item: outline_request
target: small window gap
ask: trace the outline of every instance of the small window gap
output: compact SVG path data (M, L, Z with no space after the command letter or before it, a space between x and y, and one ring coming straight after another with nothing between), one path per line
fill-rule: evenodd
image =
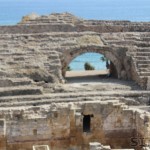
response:
M83 120L83 132L90 132L91 130L91 115L84 115Z

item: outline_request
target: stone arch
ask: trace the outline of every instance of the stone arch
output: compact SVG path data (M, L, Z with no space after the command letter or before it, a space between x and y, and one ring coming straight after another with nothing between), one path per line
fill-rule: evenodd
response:
M78 56L79 56L84 53L91 52L102 54L108 59L111 61L115 68L117 73L117 78L121 78L121 70L123 67L121 62L119 58L118 60L116 53L113 50L113 49L107 46L84 46L82 47L69 50L65 50L62 57L62 74L64 78L65 76L66 70L71 61Z

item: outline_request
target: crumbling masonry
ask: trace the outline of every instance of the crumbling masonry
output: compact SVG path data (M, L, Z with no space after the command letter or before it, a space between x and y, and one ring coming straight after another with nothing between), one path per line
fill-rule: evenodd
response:
M150 107L149 109L150 100L150 23L141 23L125 21L110 21L84 20L67 13L62 14L53 14L46 16L39 16L34 14L24 17L20 23L14 26L0 26L0 120L0 150L43 150L47 149L54 150L89 150L93 150L92 143L97 142L103 145L109 145L110 149L127 148L141 149L149 144L150 146ZM86 90L81 91L77 89L73 90L65 88L65 78L66 70L69 64L73 59L81 54L88 52L94 52L102 54L111 61L112 67L112 75L118 80L127 82L131 81L140 88L120 89ZM142 147L138 141L136 145L132 138L144 139ZM106 149L100 147L96 149Z

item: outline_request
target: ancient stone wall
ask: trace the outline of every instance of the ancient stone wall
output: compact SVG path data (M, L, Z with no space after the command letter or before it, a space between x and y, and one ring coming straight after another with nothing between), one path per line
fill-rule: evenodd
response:
M48 24L34 25L24 25L6 26L0 26L0 34L25 34L36 33L53 32L83 32L90 31L100 33L120 32L150 32L150 30L149 25L140 25L138 26L130 24L128 26L118 25L109 25L109 22L107 26L107 24L105 25L102 24L98 25L93 25L95 26L89 25L89 26L82 24L84 25L76 25L76 26L68 24L64 24L60 25L58 24L52 25Z
M78 150L89 149L89 143L93 141L94 142L100 142L105 145L109 145L113 148L131 148L131 138L136 137L138 133L143 138L149 135L149 130L146 124L145 117L149 118L149 113L147 114L133 110L127 109L127 106L118 103L118 101L110 101L104 102L92 101L94 102L87 101L89 102L67 103L53 104L48 106L44 106L33 108L23 108L6 110L2 109L0 113L4 121L6 121L5 125L6 131L4 131L4 124L2 121L2 126L3 126L1 134L2 139L1 143L5 142L7 149L12 150L32 150L32 145L48 145L51 150L60 150L73 149ZM86 115L90 115L90 128L88 131L84 131L84 118ZM85 122L86 125L89 122ZM147 134L143 134L144 131ZM7 138L7 141L4 139Z
M5 74L6 71L12 77L12 73L18 76L27 76L31 78L36 81L53 82L63 82L65 75L66 69L70 62L76 57L83 53L90 52L94 52L104 54L113 64L117 72L114 72L115 76L120 79L124 79L133 80L137 82L143 89L148 89L149 85L148 77L150 76L149 65L149 42L150 38L149 29L149 23L132 23L128 21L102 21L86 20L80 19L70 14L67 13L63 14L53 14L46 17L42 16L33 15L26 18L19 25L13 26L1 26L0 29L1 36L0 37L0 46L1 62L0 68L1 74Z
M70 14L67 13L63 14L54 14L47 16L41 16L35 15L24 17L21 23L15 26L1 26L0 29L0 119L0 150L79 150L90 150L89 143L96 142L106 145L110 145L110 148L134 148L140 150L143 148L139 145L132 146L133 143L132 138L138 139L145 138L143 145L149 144L150 131L149 126L150 111L148 106L150 103L150 92L148 91L150 87L150 38L149 27L150 23L134 23L127 21L104 21L86 20L80 19ZM76 57L87 52L93 52L102 54L110 60L115 71L113 72L117 80L133 80L133 86L121 85L124 82L116 82L120 85L109 88L112 84L105 88L101 87L85 88L86 84L80 87L76 85L74 86L58 83L64 83L66 70L71 61ZM145 91L141 90L134 82L138 83Z
M149 76L149 72L148 65L149 61L148 57L149 57L148 52L138 52L136 45L140 44L136 40L132 41L128 39L136 37L137 39L145 35L134 33L131 34L127 33L102 34L92 33L87 32L85 33L57 33L35 34L29 34L17 35L19 34L11 35L1 35L0 41L1 45L0 52L1 56L1 64L0 66L1 74L5 74L5 73L9 76L13 76L13 74L19 76L27 76L35 81L56 82L63 82L65 74L67 67L72 60L83 53L90 52L94 52L102 54L112 62L117 72L117 78L122 79L127 79L136 81L140 85L146 90L148 82L147 76ZM141 62L141 67L147 63L147 68L143 69L138 68ZM141 53L140 58L138 55ZM137 48L140 50L143 48Z

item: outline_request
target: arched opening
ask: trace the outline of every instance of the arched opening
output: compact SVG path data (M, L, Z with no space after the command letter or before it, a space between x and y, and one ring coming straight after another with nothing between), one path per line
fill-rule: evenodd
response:
M65 50L61 58L62 64L62 75L65 79L66 77L66 75L67 69L71 62L77 57L83 54L88 53L93 53L100 54L102 55L110 61L110 69L111 67L110 71L112 71L111 74L115 77L120 79L121 77L121 71L123 67L119 57L118 57L116 53L111 47L105 46L82 46L84 47L69 49L71 50ZM98 59L99 63L100 63L100 58ZM92 58L88 59L91 60L91 59Z
M136 82L132 82L133 78L131 73L132 68L130 66L130 60L126 55L126 49L122 49L114 47L106 46L90 46L86 45L79 48L73 48L64 50L62 55L60 56L61 58L62 67L61 70L63 79L65 79L66 87L71 91L76 91L74 90L83 91L87 91L98 90L96 91L103 90L116 90L135 89L140 88L134 83ZM84 76L79 80L74 80L72 83L72 78L69 82L67 75L67 69L70 65L74 59L75 59L79 56L80 56L87 53L94 53L103 55L104 57L108 59L110 63L109 65L110 77L108 77L105 73L105 79L101 78L102 77L98 74L97 73L97 77L93 76L91 76L91 80L90 80ZM101 63L100 58L99 58L97 63ZM90 63L91 58L90 56L89 61ZM88 73L85 75L89 75ZM84 81L83 83L83 79L84 77ZM76 84L71 84L74 83Z
M134 82L132 82L133 78L131 73L132 68L130 66L130 61L126 55L126 53L127 49L122 49L114 47L106 46L90 46L86 45L79 48L66 49L61 56L61 58L62 68L61 68L63 79L65 79L65 83L69 83L65 86L67 86L70 88L70 92L72 89L72 91L78 89L74 86L78 86L78 85L84 89L86 88L87 91L92 90L96 88L98 90L113 90L131 89L135 89L140 88L136 86ZM110 66L109 67L111 76L108 79L108 77L103 80L100 80L103 78L99 78L96 82L98 82L99 83L95 85L98 87L92 87L90 86L94 86L95 82L94 80L94 84L90 84L93 83L93 82L85 78L86 81L84 82L78 81L68 82L68 79L66 75L68 66L69 66L74 59L83 54L85 54L86 53L94 53L103 55L103 56L109 60L110 64ZM92 80L97 78L94 77L90 77L92 78ZM101 63L100 61L100 57L99 59L99 63ZM82 90L80 87L80 91ZM88 59L91 60L91 59L92 58ZM75 83L75 84L73 84L71 83ZM78 84L76 84L76 83L80 83ZM70 87L68 86L71 86L71 89Z
M98 53L88 52L89 53L84 53L78 56L72 60L67 69L69 69L66 71L71 70L75 70L79 71L88 70L105 70L109 69L109 67L110 61L104 57L105 56ZM86 64L89 64L89 66L92 66L88 68ZM107 64L109 65L106 65Z
M107 57L100 53L96 52L83 52L77 56L75 55L70 62L66 67L65 78L68 81L66 82L70 82L70 80L74 80L73 79L77 81L82 80L97 80L101 78L108 78L113 77L117 78L118 76L117 71L112 61L107 58Z

